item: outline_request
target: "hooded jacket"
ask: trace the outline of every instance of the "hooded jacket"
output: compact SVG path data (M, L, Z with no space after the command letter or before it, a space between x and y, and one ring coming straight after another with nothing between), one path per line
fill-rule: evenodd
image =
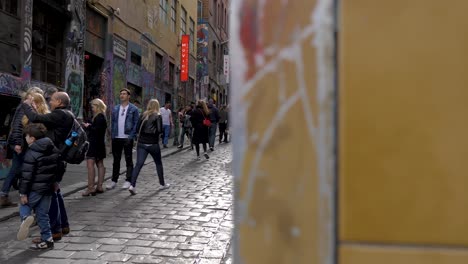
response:
M44 137L31 144L25 154L22 169L22 176L20 180L19 193L28 195L32 192L36 192L42 195L52 195L53 191L53 186L56 180L55 176L58 169L59 151L54 145L51 139L47 137Z

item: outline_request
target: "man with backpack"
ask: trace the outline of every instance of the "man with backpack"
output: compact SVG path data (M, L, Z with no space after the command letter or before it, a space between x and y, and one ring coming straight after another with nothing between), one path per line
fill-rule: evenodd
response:
M31 106L32 102L29 100L25 100L22 106L24 113L32 123L43 123L47 129L46 136L51 139L55 146L59 149L64 149L65 142L70 132L75 120L74 116L68 109L70 105L70 99L67 93L63 92L57 92L52 95L49 103L51 110L51 112L47 114L39 114L34 111ZM56 177L55 191L53 195L49 211L50 224L53 238L55 240L60 240L62 236L70 232L67 214L65 208L62 193L61 195L59 184L65 172L66 164L64 161L59 161L60 168L57 172ZM34 243L40 243L40 238L33 240Z

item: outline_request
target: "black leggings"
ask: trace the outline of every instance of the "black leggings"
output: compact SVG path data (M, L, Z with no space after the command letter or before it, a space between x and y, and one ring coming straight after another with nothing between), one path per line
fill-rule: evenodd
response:
M198 157L200 154L200 148L199 144L194 144L195 146L196 152ZM206 143L202 143L202 145L205 153L206 151L207 153L207 145Z

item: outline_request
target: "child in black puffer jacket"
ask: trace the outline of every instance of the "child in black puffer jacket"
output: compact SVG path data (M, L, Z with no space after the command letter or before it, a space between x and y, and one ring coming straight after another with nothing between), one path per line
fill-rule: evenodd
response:
M55 180L55 175L58 168L59 151L54 145L50 138L46 137L46 129L44 125L40 124L32 124L25 127L24 131L29 148L25 154L19 188L21 203L19 211L22 222L17 235L18 240L23 240L27 238L29 234L29 229L34 220L31 211L34 210L37 218L37 223L41 231L41 242L33 245L31 249L41 250L53 248L54 244L50 226L48 213L51 201Z

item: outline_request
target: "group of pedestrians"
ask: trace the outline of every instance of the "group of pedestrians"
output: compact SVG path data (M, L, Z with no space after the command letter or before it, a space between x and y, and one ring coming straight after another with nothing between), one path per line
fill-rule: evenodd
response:
M60 190L60 183L66 170L66 162L62 159L66 147L65 143L71 132L75 117L70 110L70 98L66 92L54 92L47 103L44 98L42 90L38 88L31 88L26 93L21 104L16 110L8 142L12 155L12 167L0 193L0 206L15 206L9 199L8 194L14 180L19 172L20 212L21 223L17 236L20 241L28 238L30 226L36 221L41 231L41 236L33 239L32 249L40 250L53 248L55 242L70 232L66 209ZM157 99L150 100L145 111L140 115L138 108L130 102L131 92L124 87L120 92L120 103L112 108L110 125L113 160L112 178L105 189L110 190L116 187L120 173L120 165L123 151L127 169L122 189L127 189L132 196L137 194L136 186L137 180L148 154L153 157L161 190L170 187L165 181L159 140L166 148L173 123L170 102L161 107ZM189 105L180 114L179 119L182 123L181 144L179 148L183 146L185 135L189 138L191 146L196 149L196 157L200 160L200 143L203 147L205 159L210 159L207 151L208 145L213 152L217 124L220 128L220 143L226 128L228 118L224 106L219 112L212 102L208 105L203 101L199 101L195 104ZM104 192L103 184L106 169L103 162L106 156L105 137L108 125L106 114L107 107L101 99L93 99L90 103L93 117L81 124L88 134L89 147L86 156L86 162L88 173L88 185L82 196L92 196ZM136 140L137 159L134 167L132 151ZM226 134L223 141L227 142Z
M8 141L9 148L13 151L12 162L12 168L3 185L1 196L1 206L16 205L7 198L13 181L18 173L21 172L19 183L20 203L19 213L22 222L17 235L18 239L23 240L28 236L29 228L34 221L31 211L34 211L37 219L37 223L41 230L41 236L32 240L33 244L31 248L37 250L53 248L53 240L60 240L62 236L70 232L67 214L60 190L60 183L66 170L66 163L61 159L60 151L64 146L67 137L74 121L74 115L69 111L70 97L65 92L55 92L47 103L40 88L32 88L27 91L20 106L17 107L12 123L12 127Z
M190 141L192 151L194 146L196 151L197 159L200 159L200 144L202 145L204 152L204 157L209 160L209 156L207 152L207 148L209 145L210 150L214 151L217 129L219 125L220 132L219 139L219 144L228 142L228 135L227 131L228 123L228 110L226 106L222 106L220 110L215 106L214 101L210 98L208 105L203 101L200 101L196 104L187 105L184 109L179 109L179 118L181 126L180 141L178 148L183 148L186 136Z

